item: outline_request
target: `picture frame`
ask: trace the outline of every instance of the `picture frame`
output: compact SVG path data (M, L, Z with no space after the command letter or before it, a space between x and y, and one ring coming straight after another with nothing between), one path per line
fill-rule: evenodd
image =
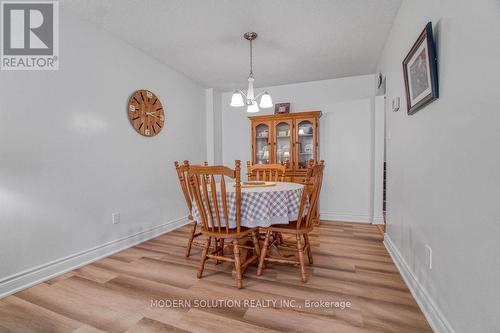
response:
M291 103L278 103L276 104L275 105L275 114L283 114L290 113L290 107Z
M429 22L420 35L403 61L403 69L407 106L407 111L408 115L412 115L419 110L433 101L439 98L438 76L437 65L437 57L432 28L432 22Z

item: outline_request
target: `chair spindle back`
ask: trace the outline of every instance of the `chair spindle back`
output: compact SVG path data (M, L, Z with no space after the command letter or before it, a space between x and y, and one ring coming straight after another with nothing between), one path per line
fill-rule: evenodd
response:
M226 177L235 181L236 228L239 233L241 229L241 196L240 161L236 160L234 170L224 166L191 166L189 170L190 187L202 222L202 226L204 231L220 233L229 233L230 228L229 223L228 198L228 186L225 179ZM220 179L220 183L216 183L216 177Z
M178 176L180 184L189 212L189 219L192 220L191 212L192 208L192 204L193 196L192 196L189 184L189 177L188 173L190 166L189 161L185 160L181 166L177 160L174 163Z
M180 185L189 211L189 219L192 220L192 216L191 216L193 197L189 183L189 176L188 172L190 168L190 164L188 160L184 160L182 166L178 161L174 161L174 163L179 180ZM208 162L205 161L203 165L208 166Z
M248 180L265 181L271 181L280 182L284 181L285 172L288 166L288 160L283 164L257 164L253 165L247 160L247 176Z
M297 229L304 228L308 228L312 226L314 218L314 214L318 205L319 197L321 189L323 175L324 165L324 161L320 161L320 163L315 165L310 166L310 171L308 170L309 179L306 182L302 195L298 213L297 225ZM306 207L306 203L308 203L307 213L305 217L306 218L302 218L303 214Z

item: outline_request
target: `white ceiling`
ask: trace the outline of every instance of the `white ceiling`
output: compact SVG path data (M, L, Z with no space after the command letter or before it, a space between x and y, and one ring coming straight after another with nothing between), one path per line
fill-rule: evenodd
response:
M259 87L374 73L378 59L400 4L400 0L197 0L60 0L61 7L87 19L203 85L226 91L246 87L249 68L248 42L241 37L245 31L255 31L260 35L254 43L254 62L255 84Z

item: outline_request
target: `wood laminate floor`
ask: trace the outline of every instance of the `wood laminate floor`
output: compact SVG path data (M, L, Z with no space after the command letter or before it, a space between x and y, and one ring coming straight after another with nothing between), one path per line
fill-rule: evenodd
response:
M406 286L382 243L383 238L376 226L364 224L335 222L322 222L311 237L315 263L308 267L309 282L305 284L300 281L297 267L269 263L261 277L256 276L256 267L250 267L244 275L244 290L235 289L231 273L232 267L227 263L216 265L212 262L207 262L204 279L196 279L200 250L195 248L190 258L183 257L189 228L184 227L0 300L0 332L24 333L63 332L83 333L106 332L268 332L380 332L395 333L432 331Z

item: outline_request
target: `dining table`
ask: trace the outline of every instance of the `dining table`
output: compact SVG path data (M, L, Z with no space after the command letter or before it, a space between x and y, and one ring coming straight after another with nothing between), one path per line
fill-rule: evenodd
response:
M260 227L268 227L274 224L287 224L291 221L297 220L302 193L304 188L303 184L287 182L269 182L265 185L260 185L252 186L251 183L242 183L241 194L241 201L240 226L251 228ZM234 183L228 183L226 186L226 199L228 212L229 228L236 228L236 195ZM200 224L202 223L196 202L193 202L192 215L195 221ZM220 184L217 184L217 200L219 208L219 213L223 211L220 189ZM212 199L210 199L212 210L215 215ZM221 216L224 225L225 223L224 218ZM304 212L308 211L305 207Z

